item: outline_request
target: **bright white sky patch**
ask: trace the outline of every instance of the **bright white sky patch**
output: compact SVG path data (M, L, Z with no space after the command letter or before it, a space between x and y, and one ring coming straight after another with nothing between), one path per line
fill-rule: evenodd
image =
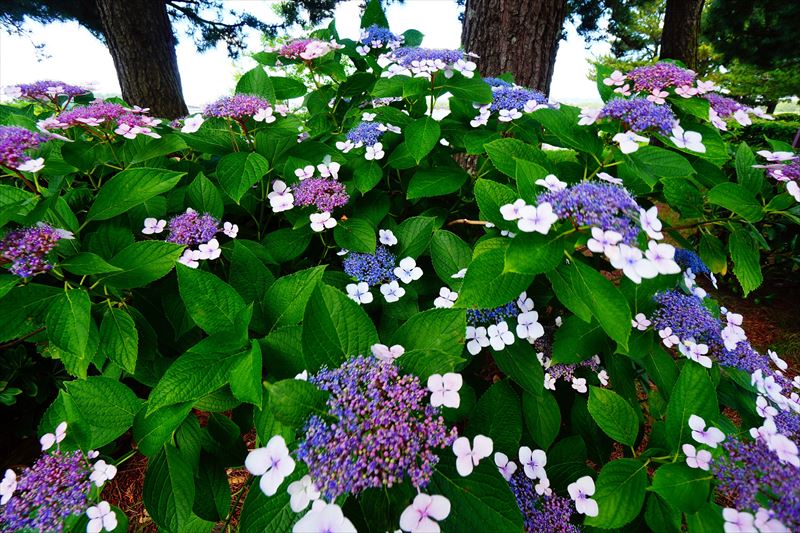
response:
M0 32L0 86L31 82L42 79L55 79L76 84L92 83L96 93L103 95L120 94L112 59L106 48L85 29L73 22L44 25L29 23L33 31L31 39ZM246 57L234 63L227 56L224 45L199 55L191 40L178 30L179 43L177 53L185 98L190 107L200 107L222 95L231 93L235 85L235 74L253 67L256 63ZM408 0L403 4L392 4L386 12L393 31L399 33L414 28L425 34L424 46L438 48L458 48L462 26L458 20L458 8L453 0ZM567 27L567 40L560 42L550 96L556 100L569 103L599 103L599 96L593 82L585 78L589 68L588 60L591 56L608 53L608 43L595 43L589 52L570 23ZM359 33L359 0L350 0L339 4L334 14L340 36L356 39ZM244 0L227 0L226 7L250 12L265 19L274 19L270 3ZM261 43L258 35L251 34L247 41L249 52L257 51ZM43 43L48 57L39 62L33 43Z

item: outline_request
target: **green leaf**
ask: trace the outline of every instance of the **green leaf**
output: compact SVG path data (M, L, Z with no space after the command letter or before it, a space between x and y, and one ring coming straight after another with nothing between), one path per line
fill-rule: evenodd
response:
M90 447L99 448L113 441L130 429L143 403L127 386L113 379L99 376L91 376L84 380L78 380L66 382L65 387L81 416L82 424L82 429L91 434Z
M513 344L498 352L493 350L492 356L500 370L518 384L528 393L536 397L543 393L544 371L536 356L534 349L529 343L516 340Z
M90 252L82 252L61 263L61 266L66 270L74 274L82 276L120 271L121 269L105 261L102 257Z
M195 499L192 510L200 517L211 522L216 522L226 519L231 503L231 492L225 467L223 463L215 456L202 456L203 465L198 470L195 477Z
M498 451L504 450L509 451L517 450L522 434L522 412L519 398L508 380L495 383L480 398L470 418L466 431L468 436L474 436L480 434L487 436L493 440L494 449Z
M182 452L168 443L163 450L149 460L143 488L142 498L149 515L156 524L168 531L185 531L192 516L192 511L195 495L194 473L191 465Z
M686 443L690 432L688 421L691 415L698 415L710 424L719 416L716 392L707 372L703 367L696 363L687 360L684 364L677 382L672 392L667 408L666 429L668 442L671 448L677 451L682 443Z
M0 302L0 342L4 342L32 332L41 326L47 312L53 302L64 294L63 289L33 283L13 288Z
M738 226L735 230L731 232L729 239L729 246L730 252L734 265L734 272L742 287L745 298L749 293L758 288L763 283L763 276L760 263L760 253L758 244L752 236L749 229Z
M156 139L144 136L138 136L135 140L141 142L140 146L136 149L131 160L133 164L151 159L168 155L175 152L179 152L187 148L186 144L180 136L175 134L168 134Z
M457 357L462 354L466 324L466 311L459 309L430 309L413 315L398 329L391 338L390 345L398 344L404 347L407 352L414 350L440 352Z
M438 167L430 169L420 169L413 175L408 185L407 196L409 200L418 198L442 196L458 191L467 180L469 176L466 172L459 168Z
M307 381L295 379L287 379L268 385L270 410L278 421L296 428L302 426L310 415L320 412L324 406L328 394Z
M647 498L647 502L645 514L645 521L652 531L663 531L666 533L680 533L681 529L682 513L670 505L656 494L650 494Z
M171 364L151 392L148 402L148 414L164 406L196 400L213 392L229 382L230 369L240 360L242 352L239 348L238 343L212 336L202 341L180 356Z
M454 466L454 459L450 453L437 466L431 482L430 493L444 495L451 503L451 513L441 524L444 528L461 531L470 531L486 533L504 533L523 530L523 520L515 499L507 484L491 461L482 461L467 478L458 474Z
M573 261L574 269L573 287L577 293L581 295L584 303L590 310L601 326L610 337L626 349L631 330L631 312L626 299L614 284L593 268L580 261Z
M755 197L749 190L738 184L726 182L718 184L708 192L708 201L713 204L720 206L740 216L749 222L758 222L763 218L764 214L763 209Z
M464 359L451 353L447 353L440 350L432 349L420 350L416 349L414 350L406 350L402 356L397 359L397 363L405 373L412 374L420 378L423 382L430 376L434 374L443 374L456 371L456 367L463 363Z
M545 391L538 395L534 395L527 393L523 394L523 413L528 431L536 445L546 450L553 443L559 432L561 423L561 413L557 402L551 393Z
M527 203L535 205L537 196L542 190L541 186L535 183L539 180L544 179L549 174L548 170L538 164L522 159L516 159L516 169L515 174L517 182L517 188L521 198L525 200Z
M265 313L272 329L279 326L299 323L303 317L306 305L317 284L322 278L325 267L324 265L293 273L277 279L267 292L264 299Z
M437 144L441 135L441 130L438 122L430 117L423 117L405 126L403 132L405 140L405 144L411 156L412 156L418 164Z
M133 422L133 437L137 445L138 451L148 457L157 454L162 448L163 444L167 442L192 409L192 402L185 402L164 407L148 414L146 409L140 409Z
M648 482L646 466L640 461L632 459L619 459L606 464L601 471L596 483L596 492L593 498L598 502L599 514L595 517L587 517L584 522L585 525L608 529L617 528L629 523L639 514L644 502L645 492Z
M119 172L101 187L87 215L87 220L106 220L125 212L155 196L171 190L185 173L156 168L133 168Z
M265 255L264 247L258 243L241 239L236 239L233 244L233 248L230 257L230 265L229 282L244 299L245 303L263 300L267 290L274 281L274 277L256 254L260 252Z
M735 158L735 166L738 183L754 195L760 193L764 180L763 170L752 167L756 162L755 156L747 143L742 142L737 150Z
M511 241L505 254L505 271L510 272L533 275L550 272L561 264L563 257L564 245L562 240L535 233L527 233L518 235Z
M217 218L221 218L224 211L224 206L223 199L216 185L214 185L201 171L187 188L186 192L188 202L192 208L201 213L208 213Z
M353 174L355 184L357 189L363 194L367 193L377 185L383 177L383 172L380 166L374 161L367 161L359 158L354 164L355 166Z
M285 77L276 76L269 78L272 84L274 89L276 101L298 98L305 96L307 92L307 88L301 80L295 79L287 76Z
M596 322L583 322L578 316L568 316L563 322L562 326L556 330L552 351L553 362L567 364L580 362L590 358L601 350L604 344L605 337L601 328Z
M574 270L568 265L563 265L556 269L546 274L552 288L559 301L569 310L582 320L586 322L590 321L593 313L576 292L572 284L572 279Z
M126 247L113 257L109 262L122 270L111 274L104 279L104 283L119 288L135 288L144 286L164 276L171 271L183 251L183 246L171 243L153 240L136 242Z
M479 179L475 182L474 191L475 197L483 219L493 223L496 226L500 228L518 232L516 224L505 220L500 213L500 207L506 204L513 203L518 197L515 191L509 187L495 181L484 179Z
M702 216L703 206L703 198L696 186L689 179L678 177L673 177L669 178L663 178L662 181L664 195L669 205L678 209L684 218L692 218Z
M382 9L380 0L369 0L364 10L360 24L360 28L367 28L374 24L383 28L389 28L389 23Z
M522 160L539 163L546 159L539 149L521 141L513 138L503 138L484 144L486 152L495 168L510 177L516 178L517 170L517 160Z
M460 307L491 308L505 304L516 299L520 293L526 290L532 281L534 276L529 274L523 274L505 271L504 261L506 252L507 240L503 239L503 246L492 249L474 257L468 268L456 305Z
M361 306L337 289L320 283L311 295L304 314L302 335L303 351L307 369L311 372L316 372L323 364L334 368L351 356L368 353L371 346L378 342L378 336L372 321Z
M436 219L432 217L418 216L405 219L394 231L399 243L396 251L396 258L401 259L407 257L417 258L421 254L427 249L436 226Z
M371 223L365 219L353 218L349 218L338 223L334 230L334 238L337 245L344 249L355 252L374 254L376 249L376 233L375 229Z
M89 338L89 331L91 302L87 291L81 287L65 291L51 303L45 321L49 341L59 349L81 356L85 354Z
M708 234L703 234L700 240L699 251L701 258L713 273L720 273L726 270L727 266L727 255L723 243L715 236Z
M267 159L255 152L238 152L223 156L219 161L217 168L217 177L224 192L238 204L242 198L270 169Z
M230 381L230 385L231 391L235 398L240 401L250 403L260 408L262 404L262 394L263 390L262 379L262 352L259 342L252 341L250 350L245 353L240 358L231 368Z
M212 334L230 330L236 329L240 315L246 306L241 296L229 285L211 273L179 265L177 269L178 284L181 297L193 321L208 334Z
M532 114L533 118L541 123L547 131L556 137L562 146L582 152L589 152L600 155L604 146L597 135L578 125L578 108L571 107L562 105L559 109L544 108L536 111Z
M685 98L675 95L668 98L670 104L671 104L685 113L694 117L698 118L703 121L707 121L709 118L709 102L703 98Z
M611 438L632 447L635 443L639 428L639 420L633 408L626 400L613 391L601 387L591 386L589 392L588 409L592 417L601 429Z
M653 146L643 146L634 152L626 156L645 173L659 177L686 177L696 172L687 159L678 153L670 150Z
M689 531L693 533L712 533L724 530L724 520L722 516L722 510L716 503L710 503L703 507L696 513L686 515L686 521Z
M436 230L433 235L430 245L431 257L434 269L441 280L446 283L456 283L452 276L468 266L472 255L472 251L468 244L452 232L444 230Z
M134 320L124 309L111 308L106 311L100 327L100 338L98 352L107 357L121 368L130 373L134 373L138 356L139 342L138 333Z
M292 526L298 519L298 515L290 508L290 496L287 490L279 490L274 496L267 496L260 490L249 490L243 505L237 530L244 532L288 532L292 530ZM304 474L304 469L297 467L284 483L287 487L290 482L298 481ZM269 412L265 408L262 412Z
M256 95L266 99L271 102L275 102L276 98L275 91L271 79L266 73L263 67L259 65L243 74L237 83L235 93Z
M709 496L711 475L707 472L700 469L693 469L682 463L668 463L658 468L654 475L651 489L658 494L671 505L688 514L694 513L701 509L707 502Z

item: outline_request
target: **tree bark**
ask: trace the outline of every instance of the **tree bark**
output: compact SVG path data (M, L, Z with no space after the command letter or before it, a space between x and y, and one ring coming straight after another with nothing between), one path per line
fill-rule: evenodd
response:
M557 51L567 10L566 0L467 0L461 40L465 50L478 54L480 58L477 62L481 73L486 76L494 76L507 72L512 72L517 83L548 94L554 68Z
M705 0L667 0L661 42L661 59L676 59L682 61L689 69L697 69L698 38L700 32L701 16Z
M96 0L107 45L114 62L123 97L128 104L149 107L153 115L171 119L185 116L188 112L183 96L175 48L175 39L165 3L161 0Z

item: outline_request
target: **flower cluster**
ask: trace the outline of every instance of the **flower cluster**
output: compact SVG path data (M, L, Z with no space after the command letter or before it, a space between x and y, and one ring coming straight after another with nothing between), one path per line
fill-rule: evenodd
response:
M71 85L60 81L48 80L44 80L28 84L22 84L10 87L6 91L8 95L14 98L21 98L38 101L47 101L55 99L62 95L70 98L91 92L87 88Z
M626 128L634 132L640 133L651 129L666 135L670 133L676 120L675 116L669 107L656 104L645 98L636 98L628 99L614 98L607 102L600 113L600 118L609 118L621 121Z
M203 110L203 115L207 117L214 117L242 121L251 117L259 117L262 121L271 122L275 120L272 116L273 109L270 103L265 99L258 96L246 94L236 94L232 96L223 97L207 105Z
M415 376L399 374L397 367L390 363L360 356L349 360L337 369L323 369L308 380L331 395L327 399L328 413L337 420L333 423L323 416L313 415L304 428L305 435L298 445L297 457L308 465L310 475L325 498L332 499L342 494L356 494L369 487L389 487L408 478L413 486L419 489L427 486L438 458L434 451L451 445L456 435L455 429L448 431L437 409L427 402L428 392Z
M152 218L145 219L142 233L148 235L163 233L165 227L169 232L164 241L187 246L179 262L191 268L197 268L200 260L212 260L217 258L222 254L216 235L221 232L231 238L235 238L238 233L238 226L229 222L222 223L215 217L207 213L202 214L188 207L186 212L172 217L169 221Z
M626 76L633 84L633 90L639 92L650 92L656 89L662 89L670 87L676 88L684 86L694 86L696 78L696 72L682 68L672 63L660 62L653 65L649 65L635 68L628 72Z
M551 492L544 494L536 490L535 481L531 479L521 471L517 470L508 481L524 519L526 533L580 533L580 528L570 523L574 508L572 501Z
M119 104L99 100L87 106L78 106L60 113L56 116L41 121L37 124L42 130L47 131L54 129L66 129L72 127L111 127L116 123L115 133L131 139L140 134L156 138L160 138L159 134L152 129L161 123L160 119L155 119L133 109L126 108Z
M516 324L516 333L517 337L532 344L544 335L544 328L539 322L539 314L534 309L534 301L523 292L516 301L496 308L479 310L471 309L467 311L468 324L465 335L467 341L466 346L469 353L476 356L483 348L489 347L499 352L515 342L515 337L506 319L514 317ZM441 288L440 295L433 304L437 307L451 307L459 295L446 288Z
M605 231L614 231L620 234L624 243L631 245L635 243L639 230L637 220L640 208L628 191L622 187L607 183L583 182L560 190L550 190L537 197L537 204L549 203L559 219L573 219L576 224L600 228Z
M587 379L579 376L575 374L582 369L586 369L590 372L595 374L603 387L609 384L609 377L605 369L600 370L600 358L596 355L589 359L579 363L567 364L552 364L551 360L545 357L543 353L537 353L537 356L545 369L544 382L544 389L556 390L556 382L561 381L569 383L574 390L579 393L584 394L588 392Z
M289 59L301 59L309 61L326 55L333 50L343 47L334 41L323 41L315 39L298 39L280 47L277 51L280 56Z
M499 78L484 78L485 82L492 88L492 102L486 105L474 104L479 113L470 123L474 127L487 124L492 112L498 113L498 121L507 122L522 117L523 112L528 113L549 105L546 96L541 92L514 85Z
M400 128L392 125L373 121L375 115L366 113L365 112L363 121L349 131L346 135L346 140L336 142L336 148L346 153L355 148L366 146L365 159L370 160L381 160L385 154L383 150L383 145L380 141L385 132L400 133Z
M8 168L17 170L34 172L40 170L43 166L43 159L32 160L25 152L26 150L35 149L46 140L44 136L21 127L13 126L0 126L0 164Z
M767 115L760 114L754 109L744 105L731 98L723 96L715 92L711 92L704 96L708 101L710 105L709 116L710 121L719 129L723 130L727 130L727 125L723 119L733 117L741 126L747 126L752 124L749 114L761 115L764 118L772 118Z
M3 506L0 512L0 525L4 531L38 531L59 532L63 531L65 519L86 512L90 519L87 531L113 531L117 526L117 518L107 502L101 502L96 506L90 506L90 492L93 484L99 487L116 475L116 467L101 460L92 465L89 460L97 457L97 452L91 452L86 457L79 451L62 451L59 444L66 436L67 422L61 422L54 433L44 435L41 439L43 453L57 443L56 451L44 454L18 476L13 470L7 470L0 485L0 500Z
M800 157L793 152L785 151L780 151L772 152L765 150L761 150L756 153L766 159L768 164L762 165L753 165L754 168L762 168L766 169L768 175L777 181L785 183L787 192L794 197L796 201L800 202Z
M345 273L359 282L365 282L368 286L373 287L383 283L388 283L397 279L394 273L396 258L385 246L377 245L375 254L352 252L348 252L343 262L343 269Z
M301 181L298 185L290 187L282 180L275 180L272 185L272 191L267 195L272 209L275 213L291 210L297 205L305 207L314 205L320 212L309 215L311 230L318 232L335 227L337 223L336 219L331 216L331 211L335 208L346 205L349 200L349 196L344 185L338 181L338 174L341 164L331 161L330 156L326 156L325 160L316 166L310 165L295 170L295 176ZM317 170L321 177L314 177Z
M505 305L490 309L467 309L467 324L474 327L482 326L486 326L497 323L508 318L516 317L519 312L518 306L516 302L510 302Z
M343 184L332 178L319 177L321 178L311 178L303 180L295 187L294 192L295 205L306 207L312 205L322 212L332 212L336 207L341 207L347 204L349 200L349 196Z
M356 50L360 55L365 55L374 49L379 49L386 48L393 50L401 46L404 39L402 35L396 35L386 28L374 24L362 30Z
M40 225L22 228L11 231L0 240L0 260L11 263L9 270L12 274L25 278L52 270L52 265L49 261L48 256L55 247L60 239L73 239L71 232L60 229L41 223Z
M416 47L402 47L380 55L379 64L387 69L380 76L387 77L398 75L429 78L438 72L443 71L445 78L451 78L455 72L459 72L467 78L471 78L477 66L470 58L478 56L457 50L441 49L432 49Z
M387 303L397 302L405 294L405 290L399 282L406 284L419 279L424 274L422 270L411 257L404 258L397 263L395 255L388 251L387 246L393 246L398 242L391 230L380 230L381 238L374 254L355 252L341 251L346 257L343 262L344 272L353 278L356 282L346 286L348 296L359 304L365 304L373 301L373 297L370 291L371 287L379 286L379 290Z

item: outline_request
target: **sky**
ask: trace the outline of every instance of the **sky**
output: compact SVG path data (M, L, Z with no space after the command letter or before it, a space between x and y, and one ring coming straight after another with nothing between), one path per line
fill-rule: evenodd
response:
M96 93L106 95L120 93L111 56L105 46L77 23L29 24L30 36L19 36L0 31L0 87L46 79L53 79L75 84L92 84ZM243 72L257 65L252 59L245 57L233 63L222 45L202 54L198 53L191 40L178 29L177 57L186 102L191 107L199 107L233 91L236 72ZM461 25L458 19L459 8L453 0L407 0L402 4L391 4L386 13L393 32L398 33L414 28L426 35L422 46L440 48L458 48L460 44ZM600 101L594 83L586 78L591 57L607 53L610 47L605 43L594 43L589 51L573 26L567 25L567 39L560 42L551 89L551 99L567 103L583 104ZM359 0L348 0L338 4L334 16L339 34L343 37L357 39L359 34ZM250 12L264 20L275 18L268 1L258 0L225 0L225 7ZM247 37L247 53L260 50L260 37L254 32ZM43 44L45 57L37 57L36 44Z

